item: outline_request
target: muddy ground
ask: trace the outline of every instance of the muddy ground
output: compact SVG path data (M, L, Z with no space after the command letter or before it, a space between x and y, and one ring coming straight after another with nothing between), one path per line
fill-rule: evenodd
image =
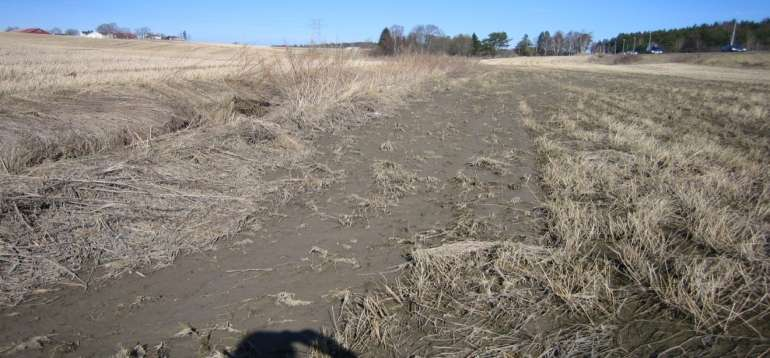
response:
M234 350L249 333L254 352L265 342L296 341L294 346L334 327L334 308L348 292L364 292L377 286L383 278L396 273L414 248L438 246L451 238L446 229L463 217L480 228L474 235L480 240L527 240L537 234L531 220L532 210L537 207L535 174L530 140L519 119L518 102L527 93L546 91L535 83L525 88L507 85L500 69L464 73L428 95L362 127L318 138L315 162L339 173L341 178L323 193L300 196L265 220L261 227L219 244L217 250L181 258L172 266L150 274L136 273L97 287L65 289L37 296L33 300L0 313L0 343L19 356L103 357L141 342L153 356L159 346L172 357L189 357L205 351ZM406 174L411 178L398 193L375 182L375 169L384 167ZM275 176L291 174L276 171Z

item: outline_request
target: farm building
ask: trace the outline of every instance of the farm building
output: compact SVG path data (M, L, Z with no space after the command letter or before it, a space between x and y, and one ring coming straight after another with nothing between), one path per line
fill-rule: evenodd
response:
M82 34L82 36L88 38L101 39L105 38L105 36L98 32L94 31L83 31Z
M36 34L46 35L50 35L51 34L47 31L43 30L39 28L28 28L26 29L18 30L17 32L23 33Z
M108 35L108 36L115 39L137 39L137 37L135 34L128 32L117 32L113 33Z

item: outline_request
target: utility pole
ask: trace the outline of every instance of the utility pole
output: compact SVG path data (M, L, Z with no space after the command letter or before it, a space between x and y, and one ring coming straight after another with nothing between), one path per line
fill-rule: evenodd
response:
M651 46L652 32L650 32L649 35L648 45L647 48L647 52L650 52L652 47Z
M730 44L731 47L734 46L735 39L737 27L737 20L734 20L734 25L731 37Z
M623 53L627 52L626 51L625 44L626 40L624 37L623 42Z
M315 45L319 44L321 40L322 20L323 19L313 18L315 19L311 19L311 25L310 23L311 31L311 45Z

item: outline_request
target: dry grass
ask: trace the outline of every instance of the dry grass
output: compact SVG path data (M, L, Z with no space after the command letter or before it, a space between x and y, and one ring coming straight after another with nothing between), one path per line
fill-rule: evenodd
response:
M404 57L381 62L364 62L347 52L312 51L282 52L275 56L252 55L247 51L239 51L229 70L207 72L211 77L178 78L172 68L143 86L150 91L163 93L163 100L183 122L180 126L142 136L138 127L127 133L130 140L115 140L116 132L94 131L93 122L87 122L79 136L53 132L49 137L33 141L31 147L12 142L1 151L6 174L0 174L0 303L12 306L36 289L58 283L88 287L93 281L171 264L177 256L211 248L217 243L258 227L259 218L304 192L322 190L339 178L340 173L313 163L313 141L318 132L338 130L363 123L377 110L385 110L418 86L465 63L432 57ZM135 43L130 41L103 42L99 55L109 59L111 47ZM278 168L293 174L269 180L264 176ZM37 121L29 128L45 130L49 122ZM20 66L33 73L41 64L29 63ZM220 51L203 47L190 53ZM111 54L121 59L123 49ZM89 108L80 108L87 120ZM68 85L84 86L86 82Z
M720 67L765 69L770 68L770 55L766 52L747 52L745 53L674 53L658 55L619 55L615 56L611 55L600 55L592 56L590 61L594 63L609 64L634 63L639 64L681 63Z
M519 104L521 118L535 136L545 197L542 218L545 233L537 245L512 242L478 245L471 241L459 248L456 244L414 252L410 268L376 295L356 297L345 303L337 338L356 348L375 343L399 355L416 353L434 356L502 356L513 353L523 356L758 356L770 353L770 331L766 323L770 312L770 137L767 122L770 88L763 85L747 86L726 82L706 87L703 82L662 77L646 80L549 70L528 72L517 71L499 80L507 86L539 83L564 96L557 101L533 96Z
M392 142L393 141L387 140L380 145L380 150L384 152L393 152L395 149L394 143Z
M380 114L373 110L378 104L394 102L415 84L444 72L463 61L423 56L402 57L392 61L372 61L352 50L284 50L216 45L212 46L141 41L100 41L66 38L56 41L50 37L0 33L0 43L6 56L0 56L0 83L8 88L0 89L0 106L5 107L4 129L0 134L0 171L16 173L45 161L77 157L143 141L177 130L230 121L238 114L261 116L270 111L279 111L283 120L292 121L302 129L327 131L342 128L356 117L366 120L359 112L369 112L370 118Z
M578 56L520 57L483 60L482 63L490 65L523 68L535 70L546 68L550 68L554 70L564 70L623 75L634 74L641 76L658 76L662 75L700 80L729 81L733 82L770 84L770 72L764 68L764 64L770 63L770 53L757 53L750 59L746 59L740 55L730 54L704 54L705 59L697 61L676 60L666 57L656 60L647 55L640 57L622 57L598 60L591 56ZM744 66L739 65L740 61L748 61L760 64ZM732 62L733 66L724 66ZM616 60L618 64L611 64Z
M419 181L419 177L414 173L403 168L400 164L385 160L377 160L372 166L373 174L376 185L380 188L382 196L391 200L397 200L416 190L416 186Z
M252 56L270 56L280 50L267 48L240 47L233 45L206 45L183 43L145 41L99 40L83 38L43 36L15 33L0 33L0 95L18 95L22 93L73 90L79 91L90 86L144 84L173 79L184 79L188 80L221 78L239 69L237 59L245 55Z
M492 158L481 156L476 156L471 159L468 163L468 165L475 168L484 169L491 171L497 175L503 175L507 173L508 164L502 161Z
M48 160L77 157L139 142L171 132L200 125L207 121L227 121L238 105L238 92L248 92L227 81L237 78L244 65L242 59L270 57L276 50L230 46L198 45L166 42L109 40L103 41L82 38L31 36L27 34L3 33L0 37L0 103L4 119L0 136L0 171L15 173Z

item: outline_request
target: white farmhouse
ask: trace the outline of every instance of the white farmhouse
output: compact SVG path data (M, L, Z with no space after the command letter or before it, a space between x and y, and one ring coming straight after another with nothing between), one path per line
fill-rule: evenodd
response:
M102 39L107 37L106 36L96 31L84 31L83 33L83 37L98 39Z

